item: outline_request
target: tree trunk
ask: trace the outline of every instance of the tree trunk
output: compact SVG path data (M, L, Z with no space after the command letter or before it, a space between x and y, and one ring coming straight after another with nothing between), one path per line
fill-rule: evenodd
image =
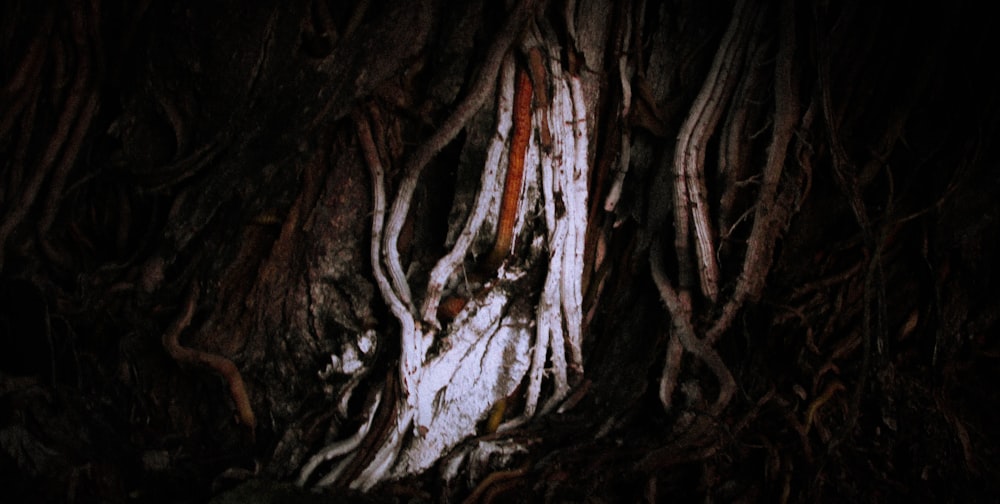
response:
M0 58L0 464L10 500L55 501L309 499L311 491L383 498L604 500L868 500L878 496L966 500L997 493L996 334L1000 300L991 258L998 253L997 100L988 17L974 8L753 0L654 3L642 1L312 1L262 9L242 2L65 2L39 8L18 0L3 5Z

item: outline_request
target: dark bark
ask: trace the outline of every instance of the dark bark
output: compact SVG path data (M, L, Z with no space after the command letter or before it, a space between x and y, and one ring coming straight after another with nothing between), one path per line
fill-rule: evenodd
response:
M579 114L552 124L535 123L530 149L537 164L586 124L587 201L580 277L582 362L574 356L571 308L558 319L535 394L564 406L499 434L496 425L532 410L532 367L525 365L508 396L501 377L474 430L460 433L432 468L376 485L368 497L454 499L538 496L539 500L794 500L977 500L1000 491L996 372L998 216L998 97L989 17L970 6L869 5L865 2L575 2L311 1L264 9L241 2L65 2L41 6L7 1L0 19L0 465L5 501L205 500L251 479L227 498L306 499L289 484L318 485L344 456L353 458L327 492L341 494L367 474L400 427L404 455L437 431L420 416L400 424L411 390L403 323L392 302L391 258L372 259L374 164L384 166L388 215L409 177L417 184L397 235L375 244L397 246L417 313L436 262L450 250L474 203L500 112L505 67L530 77L536 122L580 84ZM503 320L529 335L541 319L555 231L574 210L570 185L546 197L541 184L526 182L524 224L509 245L494 245L496 214L488 217L444 289L439 317L413 313L418 335L437 335L427 356L446 355L468 313L502 302ZM359 432L358 443L304 475L310 456ZM476 459L475 447L505 443L525 450ZM439 396L476 398L474 384L455 382ZM497 279L495 261L524 275ZM540 348L511 336L507 348ZM459 459L459 477L440 476Z

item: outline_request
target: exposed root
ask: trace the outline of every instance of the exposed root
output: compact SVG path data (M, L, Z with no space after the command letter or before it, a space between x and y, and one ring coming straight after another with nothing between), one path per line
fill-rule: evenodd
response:
M178 362L209 368L221 376L226 382L236 409L239 422L247 428L252 440L256 424L255 417L244 382L238 368L230 359L222 356L182 346L179 341L180 334L189 326L194 314L199 295L199 289L197 283L191 287L181 312L162 337L162 344L165 350Z

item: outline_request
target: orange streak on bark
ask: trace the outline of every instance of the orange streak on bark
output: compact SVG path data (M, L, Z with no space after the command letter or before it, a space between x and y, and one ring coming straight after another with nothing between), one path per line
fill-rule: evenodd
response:
M509 163L503 191L494 245L480 270L473 274L477 280L484 280L497 271L510 251L513 241L513 235L524 172L524 161L531 130L531 106L533 87L529 73L522 68L518 68L513 111L513 127L509 157ZM451 296L442 300L437 311L437 318L443 322L452 322L462 310L470 299L465 296ZM480 289L476 295L481 295L485 289Z
M528 73L523 69L518 69L517 84L515 91L513 131L509 156L509 162L498 223L495 244L486 264L490 270L496 270L510 251L513 240L513 232L523 179L524 161L531 130L531 110L532 84Z

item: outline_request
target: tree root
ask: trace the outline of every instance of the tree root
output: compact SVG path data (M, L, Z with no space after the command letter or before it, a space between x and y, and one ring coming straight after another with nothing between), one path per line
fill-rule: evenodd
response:
M215 372L225 380L237 411L237 420L249 430L250 438L254 440L256 420L244 382L237 366L229 358L183 346L179 343L179 336L190 324L196 308L199 295L199 288L196 282L191 288L181 312L162 337L162 344L165 350L178 362L207 368Z

